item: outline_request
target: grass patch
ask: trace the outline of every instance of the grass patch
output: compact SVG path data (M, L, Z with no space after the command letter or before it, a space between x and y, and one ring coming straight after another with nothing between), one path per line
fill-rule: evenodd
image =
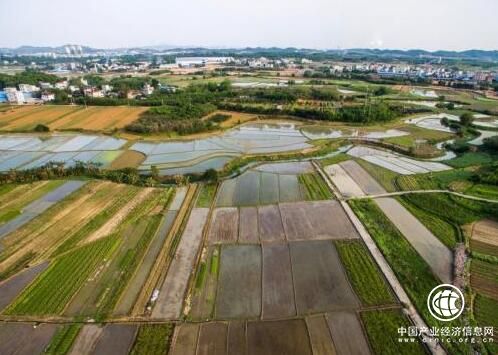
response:
M314 172L315 173L308 173L299 175L298 179L300 183L305 188L306 200L327 200L332 198L332 194L330 190L321 176Z
M140 326L139 330L130 354L133 355L154 355L167 354L169 350L174 328L174 324L146 324Z
M82 324L71 324L69 325L65 325L58 329L54 336L52 338L49 344L44 353L54 355L62 355L68 353L73 343L82 327Z
M390 289L386 281L382 276L377 266L364 245L358 241L337 241L335 244L339 253L341 260L347 271L348 277L352 284L355 291L360 298L363 305L368 306L391 304L396 302Z
M407 328L412 325L400 309L393 309L391 310L373 310L360 313L371 346L374 354L392 355L405 354L403 355L422 354L427 354L418 337L406 338L416 340L413 342L402 343L398 341L398 328L402 327Z
M215 184L203 184L201 188L198 198L196 202L196 207L207 208L209 208L211 205L215 195L217 185Z
M21 294L5 311L4 314L15 315L51 315L59 314L64 310L65 306L97 267L103 263L112 253L119 241L116 235L112 235L81 247L54 260L49 268L43 273L26 289Z

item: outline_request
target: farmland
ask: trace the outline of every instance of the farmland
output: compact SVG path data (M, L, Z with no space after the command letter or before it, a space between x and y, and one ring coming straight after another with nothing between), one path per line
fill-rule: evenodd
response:
M138 119L139 115L146 110L146 108L136 107L92 107L86 108L82 106L33 106L16 107L0 113L0 131L13 132L23 132L32 131L36 125L41 124L48 126L52 130L98 131L108 131L121 128Z
M393 355L401 353L404 354L425 354L425 351L421 344L417 341L412 343L400 343L397 338L394 331L401 327L409 327L410 324L407 318L398 310L386 310L378 311L374 310L374 311L361 312L361 317L365 325L368 336L375 353L391 354Z
M382 277L379 270L366 249L360 242L355 241L349 242L337 241L335 244L339 253L342 262L345 266L346 270L355 290L359 296L363 304L367 306L372 305L381 305L394 303L395 301L387 283Z
M369 200L354 200L349 202L354 211L362 221L379 248L388 262L410 298L422 316L429 325L434 325L439 323L430 316L426 307L426 298L430 291L441 282L434 274L430 267L386 216L374 202ZM450 351L455 347L454 351L462 351L458 345L451 344L447 345Z

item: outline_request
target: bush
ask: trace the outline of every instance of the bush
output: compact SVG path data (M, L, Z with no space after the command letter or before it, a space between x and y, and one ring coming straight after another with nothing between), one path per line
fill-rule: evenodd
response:
M483 141L484 147L487 149L498 152L498 136L494 136L494 137L485 138Z
M471 125L474 119L473 115L471 113L465 112L460 117L460 121L461 125L462 125L466 127Z
M50 130L51 129L47 126L42 124L37 124L34 129L35 132L49 132Z

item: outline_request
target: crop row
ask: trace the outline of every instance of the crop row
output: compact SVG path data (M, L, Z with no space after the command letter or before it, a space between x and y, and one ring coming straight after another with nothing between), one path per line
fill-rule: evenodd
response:
M299 175L299 182L305 187L306 191L307 199L310 200L326 200L332 198L332 194L326 184L321 177L316 173L310 173L304 174Z
M408 211L412 214L423 224L444 244L449 248L453 249L457 242L461 240L459 227L453 223L449 222L438 215L433 213L429 213L406 200L408 199L399 198L399 200Z
M381 275L377 266L363 244L357 241L336 241L336 246L342 262L346 269L349 278L352 284L354 289L364 305L369 306L391 304L396 302L385 280Z
M439 285L442 282L434 275L429 266L373 201L364 199L366 200L351 200L350 203L353 209L365 226L393 270L408 295L418 310L429 326L443 326L443 324L435 319L430 315L426 306L426 300L427 296L435 286ZM464 344L452 343L445 343L450 353L458 353L467 351ZM461 326L457 320L450 323L445 323L444 326Z
M64 241L55 251L51 256L54 257L66 252L74 247L82 240L93 232L99 229L103 225L126 204L140 191L139 188L133 187L127 187L125 192L120 194L115 201L114 200L110 206L108 206L95 216L80 229L69 238ZM103 191L107 191L105 188Z
M60 327L52 338L49 344L44 353L50 355L60 355L68 353L72 345L79 333L82 327L82 324L71 324Z
M39 277L6 309L5 313L13 315L39 315L60 314L63 310L69 301L95 269L107 259L117 245L119 241L115 234L81 247L54 260L48 270Z
M402 354L406 355L425 354L426 352L419 340L412 342L403 342L397 341L400 337L397 330L401 327L407 328L412 325L400 309L393 309L391 310L375 310L363 312L360 314L368 336L370 343L375 354Z
M107 316L112 312L122 293L136 269L139 265L146 251L160 224L162 217L160 213L150 214L157 207L163 207L171 193L171 189L166 189L157 194L153 193L149 195L147 199L143 201L134 208L127 217L125 222L118 226L117 233L122 241L120 247L99 283L103 288L100 290L95 291L100 292L96 314L96 318L102 318Z
M174 329L174 325L170 324L148 324L140 326L140 327L130 354L133 355L154 355L167 354L169 350Z

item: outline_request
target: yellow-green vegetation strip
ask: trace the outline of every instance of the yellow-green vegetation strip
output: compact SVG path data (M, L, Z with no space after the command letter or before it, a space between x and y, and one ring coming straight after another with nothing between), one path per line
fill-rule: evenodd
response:
M381 167L370 163L362 159L359 158L354 160L367 171L376 181L380 183L385 190L389 192L394 192L398 190L396 186L395 181L398 175L390 170Z
M68 353L71 348L74 341L82 328L82 324L68 324L60 327L52 338L49 344L44 353L44 354L57 355L64 355Z
M112 311L117 303L119 298L142 259L162 220L162 209L157 213L152 215L148 215L152 209L158 206L164 207L169 201L173 189L163 189L161 193L152 193L148 199L135 207L128 217L126 222L120 227L118 233L122 241L125 238L124 234L131 232L133 234L137 231L142 231L139 224L145 224L145 228L140 235L129 235L127 238L138 239L134 245L129 245L123 242L123 247L128 249L119 251L112 262L119 270L119 274L111 279L110 283L106 283L104 292L98 303L96 318L101 319L107 317ZM108 272L115 270L112 265L108 267Z
M364 245L359 241L336 241L335 244L339 253L342 262L345 267L349 279L356 293L359 297L363 305L368 306L383 305L392 304L396 302L394 297L386 281L382 276L377 266Z
M407 194L399 197L399 201L406 207L444 243L448 246L453 246L456 241L464 241L460 231L460 226L488 217L498 216L498 205L459 197L443 193L419 194Z
M102 226L134 197L140 190L140 188L132 186L128 186L125 193L120 194L116 200L112 204L104 209L90 220L85 225L69 238L64 241L54 252L50 257L54 257L66 252L74 247L82 240L93 232L97 230ZM96 193L106 193L105 189Z
M432 289L442 283L433 273L430 267L380 209L371 199L363 199L361 200L350 200L349 202L356 215L357 215L365 226L396 275L401 284L420 314L425 320L429 326L462 326L457 320L450 322L441 322L436 320L429 312L426 305L426 300ZM468 350L466 344L458 343L444 342L445 346L450 353L464 353Z
M469 169L453 169L448 171L434 172L426 174L408 175L399 175L396 179L396 184L400 190L415 190L438 189L450 189L453 183L458 182L462 182L469 185L473 185L469 180L473 174Z
M210 183L212 184L205 184L201 186L201 190L196 203L196 207L201 208L209 208L211 205L212 201L213 201L216 190L216 184Z
M386 310L376 310L361 312L361 318L365 327L370 344L374 354L391 355L396 355L401 354L405 355L426 354L425 350L419 339L416 336L414 342L399 342L398 328L402 327L407 328L411 325L408 319L405 317L400 309L390 309Z
M136 339L130 354L133 355L160 355L167 354L169 350L174 328L174 324L147 324L140 326Z
M325 200L333 198L331 192L321 177L317 173L313 172L314 173L308 173L299 175L298 179L301 184L305 187L306 195L306 200Z
M115 234L88 244L66 254L54 260L48 269L37 278L29 287L25 289L17 299L5 310L4 314L15 315L56 315L61 313L69 301L98 266L105 262L118 244L119 240Z
M447 221L432 213L429 213L424 210L419 208L412 204L401 198L398 198L399 202L412 214L434 234L438 239L450 249L454 249L458 241L461 239L459 227L454 224Z

